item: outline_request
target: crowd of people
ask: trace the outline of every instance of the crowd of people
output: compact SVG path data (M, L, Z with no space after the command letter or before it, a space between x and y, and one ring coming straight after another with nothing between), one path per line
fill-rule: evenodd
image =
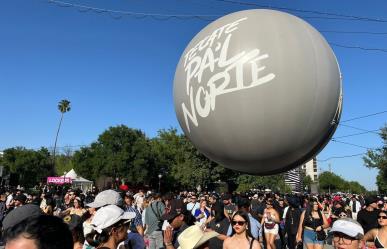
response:
M301 195L272 193L226 193L183 191L176 193L161 194L143 190L133 191L126 189L108 189L100 192L96 189L84 193L78 189L67 188L60 191L52 186L44 186L39 193L26 193L21 188L4 192L0 197L0 217L2 229L1 240L6 249L24 248L39 249L43 248L84 249L100 248L105 249L161 249L191 249L198 248L221 249L255 249L259 248L274 249L297 248L320 249L327 245L337 248L387 248L387 197L354 195L350 194Z

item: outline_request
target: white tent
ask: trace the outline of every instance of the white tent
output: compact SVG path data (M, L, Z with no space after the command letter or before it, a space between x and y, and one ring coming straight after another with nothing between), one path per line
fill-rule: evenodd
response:
M72 180L72 186L75 188L79 188L84 192L85 192L92 189L93 183L93 182L82 177L77 175L77 173L73 170L75 169L71 169L70 171L63 176L61 177L71 178Z

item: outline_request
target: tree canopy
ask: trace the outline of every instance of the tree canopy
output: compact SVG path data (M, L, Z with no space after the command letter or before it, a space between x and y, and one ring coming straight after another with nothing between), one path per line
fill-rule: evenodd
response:
M378 169L379 172L376 181L376 183L378 187L379 192L383 193L387 193L387 125L385 125L381 130L380 135L382 139L383 143L382 147L375 150L368 150L367 155L363 158L364 162L367 167L372 168Z

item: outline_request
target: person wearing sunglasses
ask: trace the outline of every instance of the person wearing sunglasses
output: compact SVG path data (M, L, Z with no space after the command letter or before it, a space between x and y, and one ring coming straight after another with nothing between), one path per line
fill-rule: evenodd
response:
M379 227L377 228L372 229L366 233L364 237L364 241L371 241L373 242L375 247L378 248L387 248L387 211L381 211L379 212L378 217L378 223Z
M280 220L279 213L274 209L273 204L273 200L269 198L266 201L266 208L264 211L263 217L261 221L261 224L264 228L264 233L266 244L266 248L269 249L274 249L276 248L275 244L275 240L277 235L279 231L279 226Z
M358 249L363 248L364 244L363 239L364 235L364 231L361 225L356 221L350 218L343 218L339 219L334 223L330 232L333 237L333 245L335 249Z
M251 231L250 227L249 218L248 214L244 211L238 210L240 211L235 212L231 219L232 231L231 237L229 237L224 241L223 245L223 249L262 249L258 241L254 239L250 231Z

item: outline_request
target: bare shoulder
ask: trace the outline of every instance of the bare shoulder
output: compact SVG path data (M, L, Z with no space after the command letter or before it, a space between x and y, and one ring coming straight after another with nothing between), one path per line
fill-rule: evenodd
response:
M230 245L232 240L231 237L228 237L224 240L223 245L223 249L231 248Z
M254 240L252 248L255 249L261 249L261 247L259 241L255 240Z

